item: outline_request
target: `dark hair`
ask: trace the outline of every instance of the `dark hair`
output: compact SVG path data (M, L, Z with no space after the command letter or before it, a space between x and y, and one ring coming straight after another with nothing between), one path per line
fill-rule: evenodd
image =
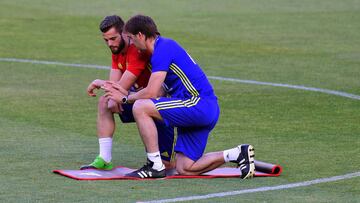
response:
M157 29L157 27L155 23L151 17L142 15L136 15L132 17L126 22L126 23L124 27L126 31L134 35L140 32L146 36L146 38L151 37L155 37L160 34Z
M113 26L121 34L124 26L124 21L119 16L115 15L110 15L112 16L106 16L102 21L99 26L99 29L104 33L111 29Z

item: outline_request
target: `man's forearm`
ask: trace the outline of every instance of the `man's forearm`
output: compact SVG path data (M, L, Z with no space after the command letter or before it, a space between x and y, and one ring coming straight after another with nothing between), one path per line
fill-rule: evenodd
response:
M145 88L135 93L131 94L127 96L127 99L129 103L134 103L136 100L141 99L145 99L152 98L150 94L148 93L147 88Z
M148 88L145 88L137 92L131 93L127 96L127 99L129 103L132 103L139 99L146 99L153 98L164 97L166 95L166 91L162 88L160 88L160 90L156 92L150 93Z
M147 87L137 92L137 93L126 96L123 99L123 101L130 102L132 103L139 99L145 99L156 98L160 96L163 92L162 89L162 85L165 79L167 73L163 71L159 71L151 74Z
M109 80L112 81L116 82L120 80L122 75L121 71L116 69L111 69L110 72L109 76Z

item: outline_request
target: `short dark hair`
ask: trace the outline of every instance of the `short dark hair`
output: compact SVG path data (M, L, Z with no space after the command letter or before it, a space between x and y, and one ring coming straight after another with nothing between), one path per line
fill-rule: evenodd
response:
M157 29L157 27L155 23L151 17L142 15L136 15L132 17L126 22L125 27L126 32L128 32L135 35L136 34L140 32L146 36L146 38L151 37L155 37L160 34Z
M110 15L112 16L106 16L101 22L99 26L99 29L104 33L111 29L113 26L121 34L124 26L124 21L119 16L115 15Z

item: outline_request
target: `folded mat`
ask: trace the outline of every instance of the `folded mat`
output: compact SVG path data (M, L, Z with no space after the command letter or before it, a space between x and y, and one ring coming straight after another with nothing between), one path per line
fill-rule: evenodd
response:
M131 177L126 177L125 174L130 173L136 169L133 169L121 166L119 166L110 171L92 169L80 170L53 170L54 173L78 180L113 180L117 179L130 180L142 180L144 179ZM166 171L167 176L163 179L191 178L225 178L238 177L242 174L239 168L227 167L221 167L200 175L192 175L190 176L178 175L174 168ZM282 166L255 160L255 177L279 176L282 171Z

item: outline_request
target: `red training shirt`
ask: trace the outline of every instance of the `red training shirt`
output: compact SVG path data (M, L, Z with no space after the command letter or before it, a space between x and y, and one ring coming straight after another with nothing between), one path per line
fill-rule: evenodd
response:
M112 69L118 69L123 73L127 70L134 74L137 78L136 82L133 86L137 89L146 87L151 73L150 69L148 68L148 64L150 59L150 55L144 52L139 51L135 46L136 45L131 44L128 48L127 53L123 54L122 53L116 54L112 54Z

